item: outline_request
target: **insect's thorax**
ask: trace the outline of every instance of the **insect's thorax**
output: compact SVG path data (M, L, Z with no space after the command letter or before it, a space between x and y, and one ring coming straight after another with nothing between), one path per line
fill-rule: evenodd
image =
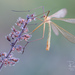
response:
M50 23L51 18L46 16L44 18L45 23Z

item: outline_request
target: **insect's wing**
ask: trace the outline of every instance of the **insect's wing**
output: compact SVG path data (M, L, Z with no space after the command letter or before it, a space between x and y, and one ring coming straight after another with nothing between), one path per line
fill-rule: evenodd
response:
M49 51L50 47L50 43L51 37L51 26L49 22L49 30L47 42L46 50Z
M54 25L63 36L68 40L73 43L75 43L75 36L70 33L64 29L57 25L53 22L51 22L51 25Z
M51 25L52 29L56 36L57 35L58 37L59 33L59 32L57 28L53 25Z
M66 8L64 8L60 10L53 14L54 15L49 16L50 18L55 17L55 18L59 18L66 17L64 16L68 13L67 12Z
M66 22L75 24L75 19L73 18L52 18L52 20L58 20L65 21Z

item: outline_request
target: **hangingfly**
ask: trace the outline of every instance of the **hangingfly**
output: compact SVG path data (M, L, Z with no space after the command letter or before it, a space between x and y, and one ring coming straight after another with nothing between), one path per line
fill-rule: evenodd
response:
M45 23L48 23L49 27L49 30L47 42L46 50L49 50L50 48L51 32L51 26L53 31L56 35L59 35L59 32L68 40L73 43L75 43L75 36L70 33L56 24L50 20L58 20L65 21L66 22L75 24L75 19L71 18L62 18L65 17L66 13L67 15L67 10L64 8L62 9L58 11L52 15L48 16L48 15L50 11L48 11L47 17L44 13L44 22L43 20L39 19L39 20L43 21L42 23L31 32L29 34L33 33L34 31L44 24L43 29L43 34L42 38L35 40L36 41L44 38L45 28Z

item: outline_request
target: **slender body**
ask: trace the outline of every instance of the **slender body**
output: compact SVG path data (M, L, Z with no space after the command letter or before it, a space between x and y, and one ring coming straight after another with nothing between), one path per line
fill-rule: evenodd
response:
M75 24L75 19L71 18L62 18L66 16L67 12L68 11L64 8L58 11L52 15L48 16L49 12L46 17L45 13L44 16L44 20L40 20L43 21L40 25L33 30L30 34L32 33L37 29L44 24L43 29L43 34L42 38L35 40L36 41L44 38L45 28L46 23L48 23L49 27L49 30L47 42L46 50L49 50L50 48L51 32L51 26L53 31L56 35L59 35L59 32L68 40L73 43L75 43L75 36L70 33L64 29L57 25L53 22L50 20L58 20L65 21L66 22Z

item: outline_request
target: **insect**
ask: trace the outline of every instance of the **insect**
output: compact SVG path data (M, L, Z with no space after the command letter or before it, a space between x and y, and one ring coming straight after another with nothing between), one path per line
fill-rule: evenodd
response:
M44 20L37 18L37 16L35 16L37 20L38 19L42 21L42 23L31 32L28 34L31 34L41 26L43 25L43 34L42 38L30 41L29 42L29 43L32 42L40 40L44 38L45 28L46 23L48 23L49 27L48 38L47 39L47 43L46 50L49 51L50 47L51 33L51 27L52 29L55 34L55 35L59 35L59 32L68 40L73 43L75 43L75 36L70 33L64 29L53 22L50 20L58 20L65 21L66 22L75 24L75 19L73 18L62 18L66 16L67 12L66 8L64 8L58 11L52 15L48 16L48 15L50 12L49 10L46 17L45 13L47 12L44 12L44 8L42 6L31 10L25 11L18 11L12 10L15 12L29 12L36 9L41 8L43 8L43 12L44 16L43 15L44 19ZM41 14L40 13L40 15L41 15ZM38 16L39 16L39 15L38 14ZM28 43L27 42L27 44L28 44Z
M49 27L48 37L47 42L46 50L48 50L49 52L50 47L51 33L51 26L53 31L56 35L59 35L59 32L68 40L73 43L75 43L75 36L70 33L64 29L53 22L50 20L58 20L65 21L66 22L75 24L75 19L71 18L62 18L66 16L67 12L68 11L64 8L58 11L52 15L48 16L48 15L50 11L48 11L47 17L44 13L44 21L42 20L41 19L42 23L31 32L28 34L31 34L37 29L44 24L43 29L43 34L42 38L35 40L36 41L44 38L45 28L46 23L48 23Z

